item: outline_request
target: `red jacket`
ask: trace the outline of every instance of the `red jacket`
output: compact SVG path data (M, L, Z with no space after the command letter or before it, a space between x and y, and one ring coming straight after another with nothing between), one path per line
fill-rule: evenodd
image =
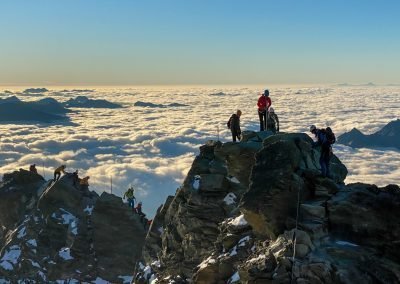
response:
M258 105L258 110L261 111L267 110L271 105L272 103L270 97L267 97L263 95L262 94L258 100L257 107Z

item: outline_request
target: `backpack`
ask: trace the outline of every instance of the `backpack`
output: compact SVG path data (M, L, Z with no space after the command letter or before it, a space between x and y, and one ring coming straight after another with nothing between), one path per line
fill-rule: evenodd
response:
M233 117L233 114L229 119L227 123L227 125L228 129L231 129L231 121Z
M329 145L335 144L334 143L336 142L336 138L335 135L330 127L327 127L325 130L326 141L330 144Z

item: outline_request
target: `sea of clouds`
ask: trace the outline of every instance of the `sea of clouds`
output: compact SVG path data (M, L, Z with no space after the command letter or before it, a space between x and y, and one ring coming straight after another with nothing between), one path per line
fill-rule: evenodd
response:
M41 174L51 179L55 167L65 163L69 172L79 169L80 176L90 175L91 188L99 193L110 190L112 177L113 193L121 196L130 184L135 187L137 201L143 201L143 209L151 217L168 195L173 195L182 182L201 146L209 139L229 141L231 136L225 122L238 107L243 113L241 119L242 130L258 130L259 126L256 103L262 88L258 87L149 87L93 88L89 90L66 91L61 88L51 88L42 94L32 93L21 93L24 88L16 88L0 90L0 99L15 94L22 100L37 100L41 97L52 97L62 102L80 95L122 104L124 109L75 109L69 116L73 124L0 124L0 175L22 168L28 169L30 164L36 163ZM310 125L315 124L319 127L331 126L337 136L355 127L367 134L375 132L392 120L400 118L400 87L345 86L292 87L271 87L270 92L273 106L280 119L280 130L286 132L307 132ZM356 149L335 143L334 152L348 168L349 172L346 183L361 181L381 186L391 183L400 184L400 151L395 149Z

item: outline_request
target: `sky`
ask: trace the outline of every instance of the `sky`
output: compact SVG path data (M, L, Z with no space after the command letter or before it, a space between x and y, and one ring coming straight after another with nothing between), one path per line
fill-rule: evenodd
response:
M362 83L373 82L379 84L399 83L400 63L400 30L400 1L339 0L335 1L292 0L272 1L205 0L199 1L176 0L160 1L50 0L23 1L19 0L1 0L0 5L0 85L29 85L34 86L65 85L157 85L200 84L293 84L326 83Z

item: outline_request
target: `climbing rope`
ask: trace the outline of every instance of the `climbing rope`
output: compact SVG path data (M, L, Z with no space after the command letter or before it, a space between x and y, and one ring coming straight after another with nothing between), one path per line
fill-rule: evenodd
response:
M301 188L299 186L297 196L297 204L296 217L295 230L292 238L293 248L292 264L291 279L293 282L294 278L294 268L295 264L296 248L297 237L298 223L299 214L300 202L300 192Z

